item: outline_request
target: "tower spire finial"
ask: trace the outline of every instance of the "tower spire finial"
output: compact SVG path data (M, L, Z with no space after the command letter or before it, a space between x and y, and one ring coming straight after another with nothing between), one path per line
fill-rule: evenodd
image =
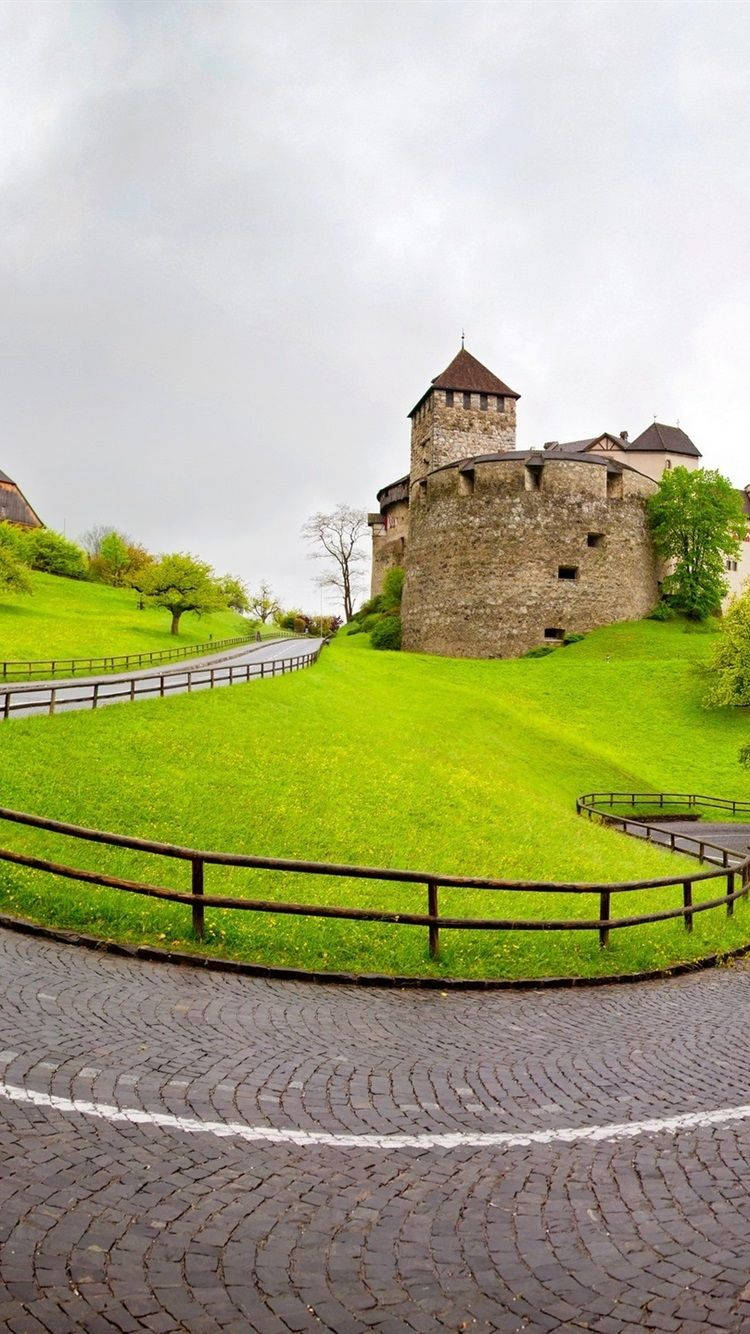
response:
M465 336L465 332L463 328L462 327L461 336L461 345L462 351L464 348Z

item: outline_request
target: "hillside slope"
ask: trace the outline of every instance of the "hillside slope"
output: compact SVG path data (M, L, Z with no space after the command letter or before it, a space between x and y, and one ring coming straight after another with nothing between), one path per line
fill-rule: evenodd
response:
M612 627L545 659L507 661L464 661L372 652L364 636L337 639L313 669L270 682L155 702L5 724L0 770L5 804L78 822L207 848L504 878L603 881L677 874L696 865L576 818L575 796L590 789L669 788L750 796L750 785L735 757L750 728L744 715L702 710L700 669L712 637L685 633L680 626L645 624ZM208 912L208 950L304 966L493 976L615 972L657 966L741 944L750 933L748 907L742 902L732 922L716 911L697 918L692 937L676 922L613 934L610 950L600 951L594 933L444 933L440 965L428 963L423 930ZM156 939L191 948L186 911L70 885L57 889L34 873L4 869L0 874L4 907L131 939ZM424 890L212 869L207 888L222 892L424 909ZM597 916L593 898L455 892L441 895L442 911L481 916ZM15 848L44 847L53 856L149 879L154 883L185 883L185 869L5 827L0 836ZM618 913L648 911L682 902L679 889L617 899Z
M136 653L224 638L243 633L245 622L236 613L229 611L202 616L187 613L182 617L179 636L170 635L170 617L167 611L151 607L139 611L137 594L132 589L116 588L32 572L33 595L0 600L0 660L42 659Z

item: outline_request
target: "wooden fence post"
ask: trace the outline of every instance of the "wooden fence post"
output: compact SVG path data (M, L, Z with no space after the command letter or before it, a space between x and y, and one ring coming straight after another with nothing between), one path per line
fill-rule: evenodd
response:
M683 883L683 894L684 924L687 932L692 932L693 928L692 897L692 882L686 879Z
M609 941L610 899L610 891L602 889L600 892L600 907L599 914L601 924L599 928L599 940L600 948L608 947Z
M191 892L194 900L192 906L192 922L193 934L197 940L202 941L204 937L204 906L201 900L204 892L204 864L202 858L192 858Z
M437 917L438 913L438 887L435 882L429 881L427 885L428 893L428 915L432 917ZM428 928L429 936L429 953L431 958L437 958L439 954L439 928L437 923L431 923Z
M733 916L734 908L734 901L731 897L734 892L734 884L735 876L733 871L728 874L726 879L727 883L727 899L726 912L728 917Z

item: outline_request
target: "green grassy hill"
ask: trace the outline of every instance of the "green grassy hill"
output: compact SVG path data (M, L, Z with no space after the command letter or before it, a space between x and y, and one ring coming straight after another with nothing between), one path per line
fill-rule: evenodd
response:
M201 616L186 613L181 619L179 636L170 635L170 617L167 611L151 607L139 611L137 594L132 590L73 580L35 572L31 574L33 595L0 600L0 660L16 660L98 656L144 652L224 638L243 633L247 625L240 616L230 611Z
M602 881L675 874L696 865L575 817L575 796L593 788L696 790L749 798L750 782L736 762L737 749L750 733L750 722L742 711L704 711L701 672L714 637L647 622L611 627L545 659L508 661L465 661L372 652L365 636L337 639L314 669L266 683L84 713L6 723L0 762L3 804L85 824L209 848L507 878ZM208 951L302 966L489 976L616 972L662 965L742 944L750 934L750 911L743 901L732 922L714 911L698 917L691 937L675 922L613 934L611 949L600 951L593 933L443 933L443 955L437 966L426 959L425 929L305 921L207 911ZM69 884L54 886L34 872L0 869L0 907L96 932L190 948L188 911ZM424 908L424 891L211 869L206 891ZM441 894L441 910L470 915L597 916L594 899L455 892ZM101 864L102 850L4 826L0 838L13 848L45 848L48 855L90 866ZM186 868L118 853L106 855L106 867L122 875L186 885ZM612 900L618 912L649 911L681 902L678 889Z

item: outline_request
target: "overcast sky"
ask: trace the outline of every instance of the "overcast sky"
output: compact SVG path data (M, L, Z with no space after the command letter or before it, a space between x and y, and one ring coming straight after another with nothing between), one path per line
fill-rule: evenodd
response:
M0 4L0 278L2 303L3 425L0 467L16 479L47 523L76 536L93 523L116 524L155 550L192 550L251 584L268 577L286 603L318 607L315 574L298 531L309 513L346 501L372 510L375 490L408 470L408 410L457 352L463 325L469 349L520 394L518 445L524 447L627 428L634 436L654 418L684 426L706 457L740 484L750 481L747 428L750 258L750 9L747 4L635 3L178 3L143 0L25 3Z

